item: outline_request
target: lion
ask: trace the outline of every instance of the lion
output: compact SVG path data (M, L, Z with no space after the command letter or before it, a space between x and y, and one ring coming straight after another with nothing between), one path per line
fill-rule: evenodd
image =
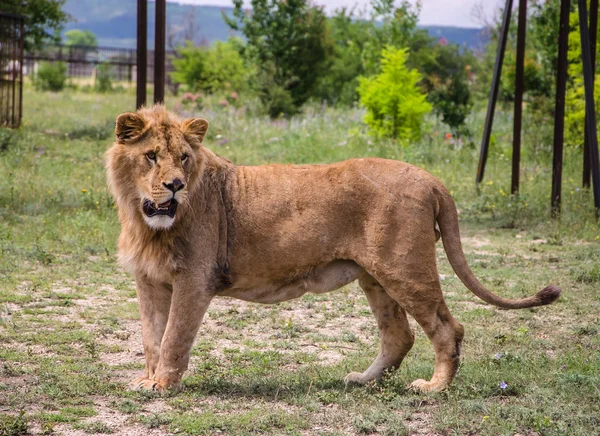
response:
M178 387L188 366L190 352L206 310L214 297L231 297L247 301L270 304L297 298L307 293L328 293L356 280L365 293L379 329L380 350L373 364L363 372L350 372L344 381L363 384L380 379L386 370L397 369L415 341L406 316L411 315L428 335L435 352L435 366L431 380L415 380L410 386L423 392L443 390L451 383L458 368L464 329L452 316L444 300L436 264L436 243L441 237L449 262L464 285L483 301L504 309L517 309L550 304L559 298L560 288L551 285L530 297L510 300L486 290L469 268L461 245L457 211L451 195L439 180L420 168L398 161L374 158L354 159L332 164L237 166L202 145L209 124L204 118L180 119L161 105L119 115L115 126L116 140L105 156L108 184L116 202L121 229L118 245L119 261L135 276L145 356L145 373L128 384L131 389L165 390Z

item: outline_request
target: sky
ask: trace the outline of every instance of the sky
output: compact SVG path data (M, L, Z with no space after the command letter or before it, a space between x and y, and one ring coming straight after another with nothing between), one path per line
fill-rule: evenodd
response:
M476 7L486 15L491 16L503 2L500 0L421 0L422 6L420 18L420 24L425 25L446 25L462 27L482 27L482 22L474 16L473 12ZM343 6L351 6L355 4L363 6L369 3L369 0L314 0L316 4L325 5L327 11L332 12L337 8ZM226 6L232 6L231 0L168 0L166 1L188 4ZM245 2L249 4L250 0Z

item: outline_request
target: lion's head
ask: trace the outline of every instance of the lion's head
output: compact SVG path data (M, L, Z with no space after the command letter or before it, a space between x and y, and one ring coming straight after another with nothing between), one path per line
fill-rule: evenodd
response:
M202 169L201 143L208 129L208 122L200 117L181 121L160 105L152 108L144 108L135 113L131 112L119 115L116 120L116 142L106 153L106 164L109 184L121 211L125 210L129 213L139 214L148 226L154 229L161 230L170 228L176 220L178 206L186 202L189 192L197 182Z

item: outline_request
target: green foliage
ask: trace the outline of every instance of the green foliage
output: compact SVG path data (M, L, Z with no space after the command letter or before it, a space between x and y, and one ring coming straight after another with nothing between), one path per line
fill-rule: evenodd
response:
M387 46L402 47L407 47L417 32L416 26L419 10L419 5L413 6L405 0L396 8L392 0L372 0L372 12L370 16L365 16L364 11L357 12L356 7L351 9L344 8L338 9L334 15L329 21L330 32L334 43L334 48L328 61L328 68L320 78L314 95L320 99L335 104L349 106L355 103L358 99L357 87L360 76L369 76L380 72L380 57L382 49Z
M329 25L334 44L332 53L326 73L321 75L317 83L314 94L319 100L324 100L335 105L350 106L357 102L358 98L357 90L358 84L358 77L364 74L363 53L369 45L369 33L373 27L371 22L361 19L355 15L355 11L343 8L335 12L334 16L330 18Z
M47 91L58 92L63 90L65 86L67 78L66 72L68 68L64 62L40 62L38 70L35 79L35 84L36 88L42 91Z
M261 100L268 115L272 118L276 118L295 114L298 110L297 106L294 103L293 98L290 92L282 86L278 85L274 85L264 90L261 96Z
M177 57L172 60L174 70L171 74L172 79L176 83L187 85L190 90L195 91L200 88L204 72L205 58L204 60L206 49L204 48L195 46L192 41L186 41L184 46L181 46L176 49Z
M372 77L360 77L358 92L360 96L360 103L368 110L365 121L376 136L400 139L419 139L421 132L421 125L426 114L431 110L431 106L426 100L426 96L419 91L418 83L421 79L418 71L406 68L407 50L390 47L383 49L381 56L381 73Z
M527 22L524 73L525 102L533 101L539 98L553 98L553 86L556 79L556 67L558 47L559 10L560 6L558 1L533 1L530 10L530 15ZM509 103L514 100L516 65L516 51L518 22L516 12L511 17L510 26L502 73L499 98L502 103ZM487 49L481 70L481 83L484 87L484 93L488 93L491 82L501 25L501 14L498 14L497 19L491 32L491 41ZM546 109L547 105L536 103L536 108Z
M468 133L465 127L465 119L471 110L472 102L469 79L470 70L476 62L475 58L468 50L462 50L456 45L441 45L424 30L417 28L417 22L421 4L413 5L405 0L396 8L392 0L373 0L371 4L372 12L369 17L356 13L356 9L341 8L329 21L335 46L328 70L321 78L315 94L318 98L332 103L348 106L353 104L358 100L357 88L359 76L371 76L381 71L380 58L383 47L409 48L406 65L419 71L423 78L419 84L428 95L428 100L432 105L436 114L448 125L456 135Z
M419 56L419 70L424 76L424 87L427 93L427 99L432 104L434 111L452 130L455 136L470 134L465 125L466 118L471 112L472 102L469 79L470 72L475 59L470 53L462 53L459 47L455 44L449 45L436 44L432 47L423 49L418 53L426 52L426 56Z
M565 104L565 143L571 145L582 147L584 142L585 128L585 91L584 86L581 44L579 32L579 15L578 8L576 5L570 15L570 29L568 45L568 73L570 80L568 83ZM596 74L594 82L594 99L597 105L600 100L600 74ZM589 0L588 1L588 12L589 10ZM600 48L599 44L596 49ZM600 23L598 27L600 30Z
M211 93L226 91L242 91L248 88L248 81L250 73L243 60L237 48L238 44L236 40L225 42L218 41L206 52L205 73L205 77L203 89Z
M548 1L536 0L531 6L531 15L527 31L527 38L534 42L528 46L533 47L537 58L540 59L543 69L543 74L545 79L551 79L555 77L557 72L558 50L558 38L560 19L560 1Z
M195 46L191 41L186 41L185 45L178 48L177 52L179 57L173 60L175 70L172 74L172 78L176 83L185 84L192 91L203 91L209 93L215 93L231 91L242 91L247 90L251 73L238 51L239 43L236 39L225 42L218 41L209 48Z
M524 73L524 116L530 116L531 123L541 128L535 129L523 129L524 144L531 144L531 148L527 147L537 153L540 148L545 148L554 140L552 127L554 119L556 70L557 61L560 1L534 0L528 12ZM499 103L503 104L506 110L512 111L515 89L517 26L517 14L514 13L511 20L500 86ZM498 19L495 23L491 32L491 39L478 72L478 84L475 91L480 97L487 97L491 83L501 24L501 14L497 14Z
M17 14L22 14L25 18L25 48L28 49L41 46L45 41L57 39L54 32L60 30L65 23L71 19L70 15L62 10L66 0L33 0L29 1L15 0L2 0L1 7L2 11Z
M16 416L4 414L0 414L0 435L5 436L17 436L29 434L27 422L24 417L25 413L22 411Z
M112 91L113 89L111 73L111 65L105 62L101 64L96 67L96 72L95 83L94 87L96 91L103 93Z
M98 43L96 37L92 31L88 30L73 29L65 32L64 35L66 41L65 42L66 45L89 46L96 47Z
M365 50L362 57L366 75L370 75L375 74L381 71L380 56L382 50L388 46L392 46L397 48L410 47L412 39L418 34L417 27L418 18L420 11L420 4L418 1L414 7L410 1L403 0L397 8L394 0L371 0L371 7L373 10L371 17L371 28L369 32L369 39L365 45Z
M333 48L327 25L327 19L321 7L314 6L309 0L291 0L284 2L276 0L251 0L252 11L247 13L242 0L234 0L233 19L223 15L224 19L233 30L241 32L247 39L244 55L258 67L258 85L262 101L267 108L277 102L274 106L281 107L287 104L288 99L285 93L289 94L293 103L293 111L288 111L289 115L296 112L312 95L318 79L327 70L327 60ZM273 87L277 87L277 99L273 98ZM268 110L273 115L274 111Z
M0 127L0 151L6 150L9 146L13 137L13 130L8 128L2 127Z

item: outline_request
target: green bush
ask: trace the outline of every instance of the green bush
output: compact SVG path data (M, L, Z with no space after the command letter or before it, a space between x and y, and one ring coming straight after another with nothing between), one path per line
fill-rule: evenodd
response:
M0 127L0 151L3 151L7 149L12 141L13 137L13 132L12 130L8 128Z
M413 62L424 76L422 85L427 95L428 102L432 104L433 110L451 129L455 136L468 136L470 133L465 124L465 120L470 113L473 105L470 88L469 75L472 64L477 61L472 54L455 44L444 45L436 42L433 46L429 45L413 58Z
M211 93L238 91L245 91L248 87L248 81L250 73L238 51L234 43L230 41L224 42L218 41L210 47L206 54L205 71L205 79L204 90Z
M278 118L282 116L290 116L295 114L298 112L298 108L294 103L291 93L283 87L278 85L273 85L265 90L261 95L261 100L265 110L271 118Z
M171 74L172 80L176 83L186 85L190 91L196 91L200 89L203 80L205 61L205 56L206 48L196 46L190 41L186 41L185 45L181 46L176 49L176 57L172 61L174 70Z
M397 139L419 139L421 132L421 125L426 114L431 111L431 106L426 100L426 96L420 92L418 84L421 79L419 73L415 70L409 70L406 66L407 50L389 47L382 49L381 60L381 73L368 78L360 77L358 91L360 98L360 102L368 111L365 117L365 121L369 126L373 134L380 137L391 137Z
M45 91L59 92L64 89L66 83L67 77L66 73L67 69L65 62L40 62L37 74L35 80L35 85L38 90Z
M110 64L106 63L101 63L103 64L98 65L96 69L95 83L94 87L96 91L103 93L112 91L113 89L111 74L110 69Z
M245 91L248 87L250 73L238 51L235 41L230 40L225 42L218 41L209 48L195 46L187 40L185 45L177 49L178 58L173 60L175 70L171 75L172 79L177 83L186 85L191 92L202 91L209 93L215 93L237 91Z

